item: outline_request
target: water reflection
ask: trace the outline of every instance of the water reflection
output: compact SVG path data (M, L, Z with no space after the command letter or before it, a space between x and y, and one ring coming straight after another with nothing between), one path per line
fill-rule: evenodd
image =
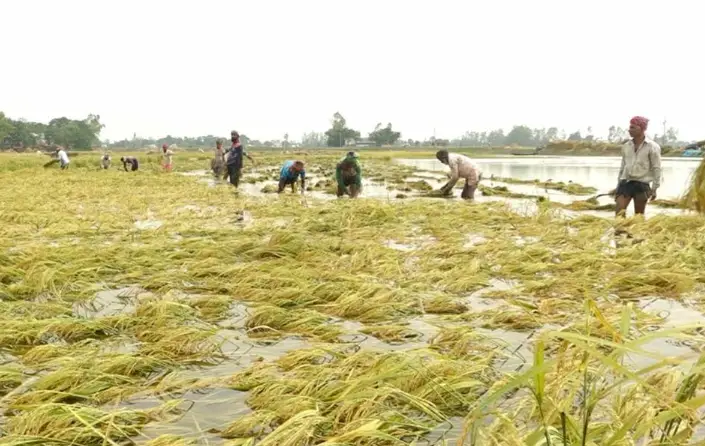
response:
M561 182L573 182L588 186L592 186L606 192L616 186L621 159L617 157L560 157L538 156L536 157L487 158L478 158L474 160L482 170L485 177L507 177L525 180L535 180ZM683 193L692 174L700 163L701 159L690 159L664 158L662 162L663 182L660 191L660 197L673 199L678 197ZM444 171L449 169L434 159L402 159L397 162L423 170L434 171Z

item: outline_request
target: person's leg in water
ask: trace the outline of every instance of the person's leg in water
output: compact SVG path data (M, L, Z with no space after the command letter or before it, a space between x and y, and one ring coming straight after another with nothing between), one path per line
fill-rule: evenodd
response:
M361 184L358 183L354 175L344 178L344 183L347 189L348 193L351 198L356 198L359 194L361 190Z
M470 200L474 200L474 194L477 187L477 185L475 184L470 184L466 178L466 181L461 194L461 198L463 199Z
M629 205L632 200L632 196L629 190L627 182L621 182L618 186L615 194L615 205L616 203L615 214L617 216L626 216L626 211Z
M227 169L230 182L233 186L237 188L239 186L240 174L240 169L239 169L235 166L230 165Z
M639 184L641 190L634 194L633 198L635 214L638 215L644 215L647 204L650 197L651 193L650 187L646 184Z
M336 194L338 198L342 197L349 192L347 192L347 187L345 187L338 185L337 188L337 192Z

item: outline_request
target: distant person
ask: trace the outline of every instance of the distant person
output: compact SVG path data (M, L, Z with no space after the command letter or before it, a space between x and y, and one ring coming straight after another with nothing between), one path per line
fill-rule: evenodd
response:
M440 190L442 194L447 195L451 194L455 185L460 178L465 179L465 184L461 194L461 198L469 200L474 200L474 194L482 177L482 173L474 162L468 157L464 155L454 153L450 153L446 150L441 150L436 153L437 159L442 163L450 167L450 179Z
M61 170L63 170L68 169L70 162L69 157L66 151L63 147L59 146L56 150Z
M295 184L298 178L301 177L301 193L305 193L305 166L303 162L298 160L294 161L285 161L280 172L280 177L278 187L278 193L281 193L287 185L291 186L292 193L295 192Z
M361 167L358 159L358 155L354 152L348 152L348 154L336 165L337 196L341 197L346 194L355 199L361 191L362 187Z
M173 151L169 149L169 147L167 144L163 144L162 149L164 161L163 166L166 172L171 172L173 165Z
M633 199L635 214L644 214L648 200L654 200L657 196L657 191L661 183L661 148L657 143L646 137L645 132L648 126L649 119L637 115L630 120L629 131L631 138L622 145L622 157L618 180L618 185L615 192L616 210L616 215L623 215Z
M110 155L106 153L101 158L101 165L102 169L109 169L111 164L111 157Z
M126 156L128 157L121 157L121 159L120 159L123 164L124 170L128 172L128 163L131 167L130 171L137 171L139 167L139 164L137 158L130 156Z
M222 146L222 140L216 140L216 147L214 157L211 161L211 168L216 178L220 178L224 174L225 170L225 153Z
M245 152L240 142L240 136L238 132L233 130L231 133L231 140L232 144L230 148L226 150L227 156L226 161L227 175L231 184L237 188L241 177L241 173L243 165L243 156L245 156L254 163L253 158Z

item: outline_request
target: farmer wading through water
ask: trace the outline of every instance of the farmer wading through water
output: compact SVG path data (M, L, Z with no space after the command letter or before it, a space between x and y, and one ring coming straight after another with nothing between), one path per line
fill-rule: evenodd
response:
M623 215L632 200L634 201L635 214L644 214L648 199L654 200L657 196L657 191L661 183L661 148L657 143L646 137L645 133L649 120L643 117L638 116L631 119L629 129L631 139L622 146L622 158L617 187L615 192L616 208L616 215Z
M232 131L231 136L232 146L226 151L227 155L226 164L227 171L225 178L229 177L229 181L233 186L238 187L241 175L243 164L243 154L254 163L254 161L250 155L245 152L239 140L240 136L237 131Z

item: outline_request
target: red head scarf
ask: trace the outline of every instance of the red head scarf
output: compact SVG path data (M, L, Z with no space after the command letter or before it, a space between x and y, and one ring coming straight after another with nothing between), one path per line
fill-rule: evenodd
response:
M640 116L634 116L630 121L630 123L639 127L644 131L647 129L649 120L647 118Z

